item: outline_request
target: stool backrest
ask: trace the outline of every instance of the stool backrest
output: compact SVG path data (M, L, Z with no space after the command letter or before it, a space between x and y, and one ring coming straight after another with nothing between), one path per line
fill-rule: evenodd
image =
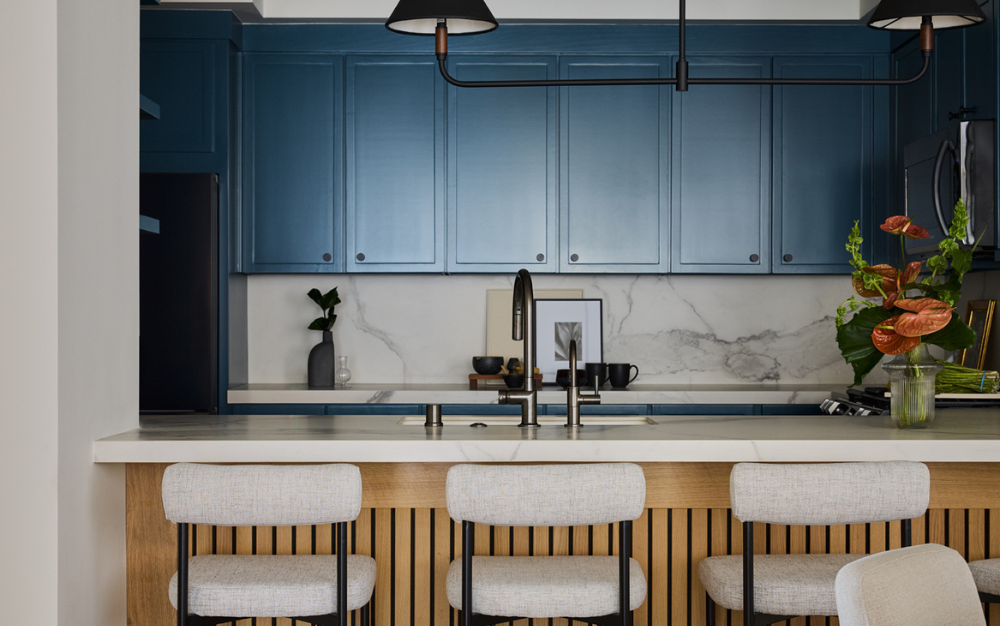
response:
M836 600L840 623L844 626L984 626L985 620L973 577L964 559L955 550L936 544L926 544L874 554L845 565L838 573L835 584Z
M635 464L616 463L612 464L544 465L456 465L447 474L446 495L449 514L455 520L502 526L563 526L601 524L636 519L641 515L645 501L645 481L642 468Z
M362 487L360 472L356 466L345 464L307 465L217 465L180 463L169 466L165 471L162 483L162 499L166 518L176 523L211 524L227 526L281 526L334 523L354 520L360 512Z
M730 477L730 489L733 515L739 520L793 525L826 525L877 522L917 518L926 511L929 499L929 471L923 463L904 461L815 464L775 464L741 463L734 466Z

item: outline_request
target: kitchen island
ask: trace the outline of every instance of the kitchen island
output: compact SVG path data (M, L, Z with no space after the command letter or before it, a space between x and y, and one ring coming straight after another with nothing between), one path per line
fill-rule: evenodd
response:
M950 545L971 560L1000 556L1000 409L941 410L932 429L908 432L886 427L883 418L852 416L652 416L597 418L585 416L582 430L563 428L560 420L531 431L515 427L516 420L475 428L457 416L440 428L425 429L421 421L397 416L229 416L144 418L141 428L94 442L95 462L127 464L129 623L157 626L175 623L164 589L175 566L175 529L164 517L158 491L164 466L172 462L350 462L360 465L364 484L363 509L348 538L353 552L373 555L379 567L372 614L378 626L449 624L450 614L443 583L449 562L460 555L461 527L449 520L443 499L446 469L458 462L567 462L630 461L642 463L647 477L647 509L634 526L634 555L644 568L650 589L646 602L636 614L636 624L704 624L705 595L697 576L697 563L707 555L742 552L741 524L730 513L728 475L734 461L796 462L910 459L928 462L932 478L930 511L913 522L914 543L930 541ZM780 553L879 551L900 545L900 522L824 527L757 526L756 550ZM609 554L617 545L614 526L564 528L485 528L476 534L476 552L486 554ZM197 553L330 553L333 543L332 527L228 528L197 527L193 543Z

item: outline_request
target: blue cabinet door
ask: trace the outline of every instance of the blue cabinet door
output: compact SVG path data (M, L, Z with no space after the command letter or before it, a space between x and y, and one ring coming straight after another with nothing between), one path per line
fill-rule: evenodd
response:
M963 89L965 33L968 29L947 29L935 33L935 43L932 61L934 89L934 119L935 129L941 129L953 123L959 116L961 107L965 106Z
M244 270L248 272L337 272L343 269L342 186L342 58L334 55L278 54L246 54L244 64L244 123L243 196Z
M987 23L972 28L962 29L965 39L964 106L972 110L961 119L988 119L997 117L997 90L998 86L996 64L997 29L994 12L995 0L988 0L979 4L987 17Z
M565 272L661 273L669 271L670 127L670 86L618 86L614 87L561 87L560 236L560 272ZM668 78L672 73L668 57L607 57L573 57L561 59L560 76L569 79L606 78Z
M216 149L215 140L215 89L219 45L213 40L142 40L140 50L140 92L160 106L159 119L141 119L140 124L140 152L169 153L211 153Z
M421 56L348 56L346 63L346 192L347 272L440 272L444 270L444 81L440 77L434 57Z
M890 88L890 104L893 123L890 127L891 154L890 165L893 177L891 209L889 215L905 214L905 201L902 171L903 167L903 149L907 144L930 134L934 129L933 88L934 82L932 76L926 75L916 82ZM914 39L893 54L892 63L893 77L904 78L915 75L922 65L922 58L918 42Z
M447 268L449 272L514 272L525 267L534 272L555 272L558 266L557 250L557 88L474 89L448 86L448 249ZM555 78L557 67L555 57L513 56L451 56L451 73L462 80L533 80Z
M695 85L687 92L674 92L674 109L672 236L672 271L678 273L768 273L770 266L770 224L771 88L753 85ZM720 77L761 78L770 76L770 59L761 57L689 57L691 77Z
M774 273L848 273L852 270L844 245L854 223L858 221L865 238L863 256L870 260L873 175L873 88L857 86L776 86L774 90L773 223L772 267ZM774 76L781 78L871 78L874 60L869 56L805 57L779 57L774 60Z

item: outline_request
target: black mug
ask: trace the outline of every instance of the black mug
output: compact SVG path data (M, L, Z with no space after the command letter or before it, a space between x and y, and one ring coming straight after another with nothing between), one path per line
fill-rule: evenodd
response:
M613 388L626 388L638 375L638 369L637 365L625 363L613 363L608 365L609 377ZM630 377L630 373L634 367L636 373Z
M585 386L590 387L595 387L595 380L598 381L597 387L603 386L608 381L608 364L601 362L589 362L585 364L586 378Z

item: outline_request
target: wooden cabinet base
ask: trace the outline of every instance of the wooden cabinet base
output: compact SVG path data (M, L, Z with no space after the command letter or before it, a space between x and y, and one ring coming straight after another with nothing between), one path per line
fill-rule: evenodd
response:
M450 626L454 617L445 594L446 573L452 559L461 556L461 525L451 521L445 508L444 485L448 464L361 464L364 492L362 513L350 527L350 551L375 557L378 568L372 612L374 626ZM634 525L633 555L642 565L649 587L646 601L635 614L636 626L705 624L705 593L697 574L698 562L708 555L742 553L742 527L729 510L728 478L732 463L657 463L643 464L647 481L647 509ZM170 626L177 621L167 597L167 585L175 569L176 527L164 518L159 489L165 464L128 464L127 475L128 624L136 626ZM1000 556L1000 465L984 463L930 463L932 481L930 511L912 522L914 544L930 542L948 545L971 560ZM755 541L757 553L862 553L900 547L900 523L823 527L792 527L757 524ZM196 554L330 554L334 545L333 528L328 525L284 528L196 526L190 540ZM530 528L484 527L476 531L476 554L613 554L617 546L615 525L563 528ZM239 621L238 626L292 626L289 619ZM741 612L717 611L717 624L742 624ZM792 619L792 626L826 625L825 618ZM516 626L547 626L549 620L520 620ZM990 623L1000 619L1000 605L990 605ZM566 620L553 620L553 626L570 626Z

